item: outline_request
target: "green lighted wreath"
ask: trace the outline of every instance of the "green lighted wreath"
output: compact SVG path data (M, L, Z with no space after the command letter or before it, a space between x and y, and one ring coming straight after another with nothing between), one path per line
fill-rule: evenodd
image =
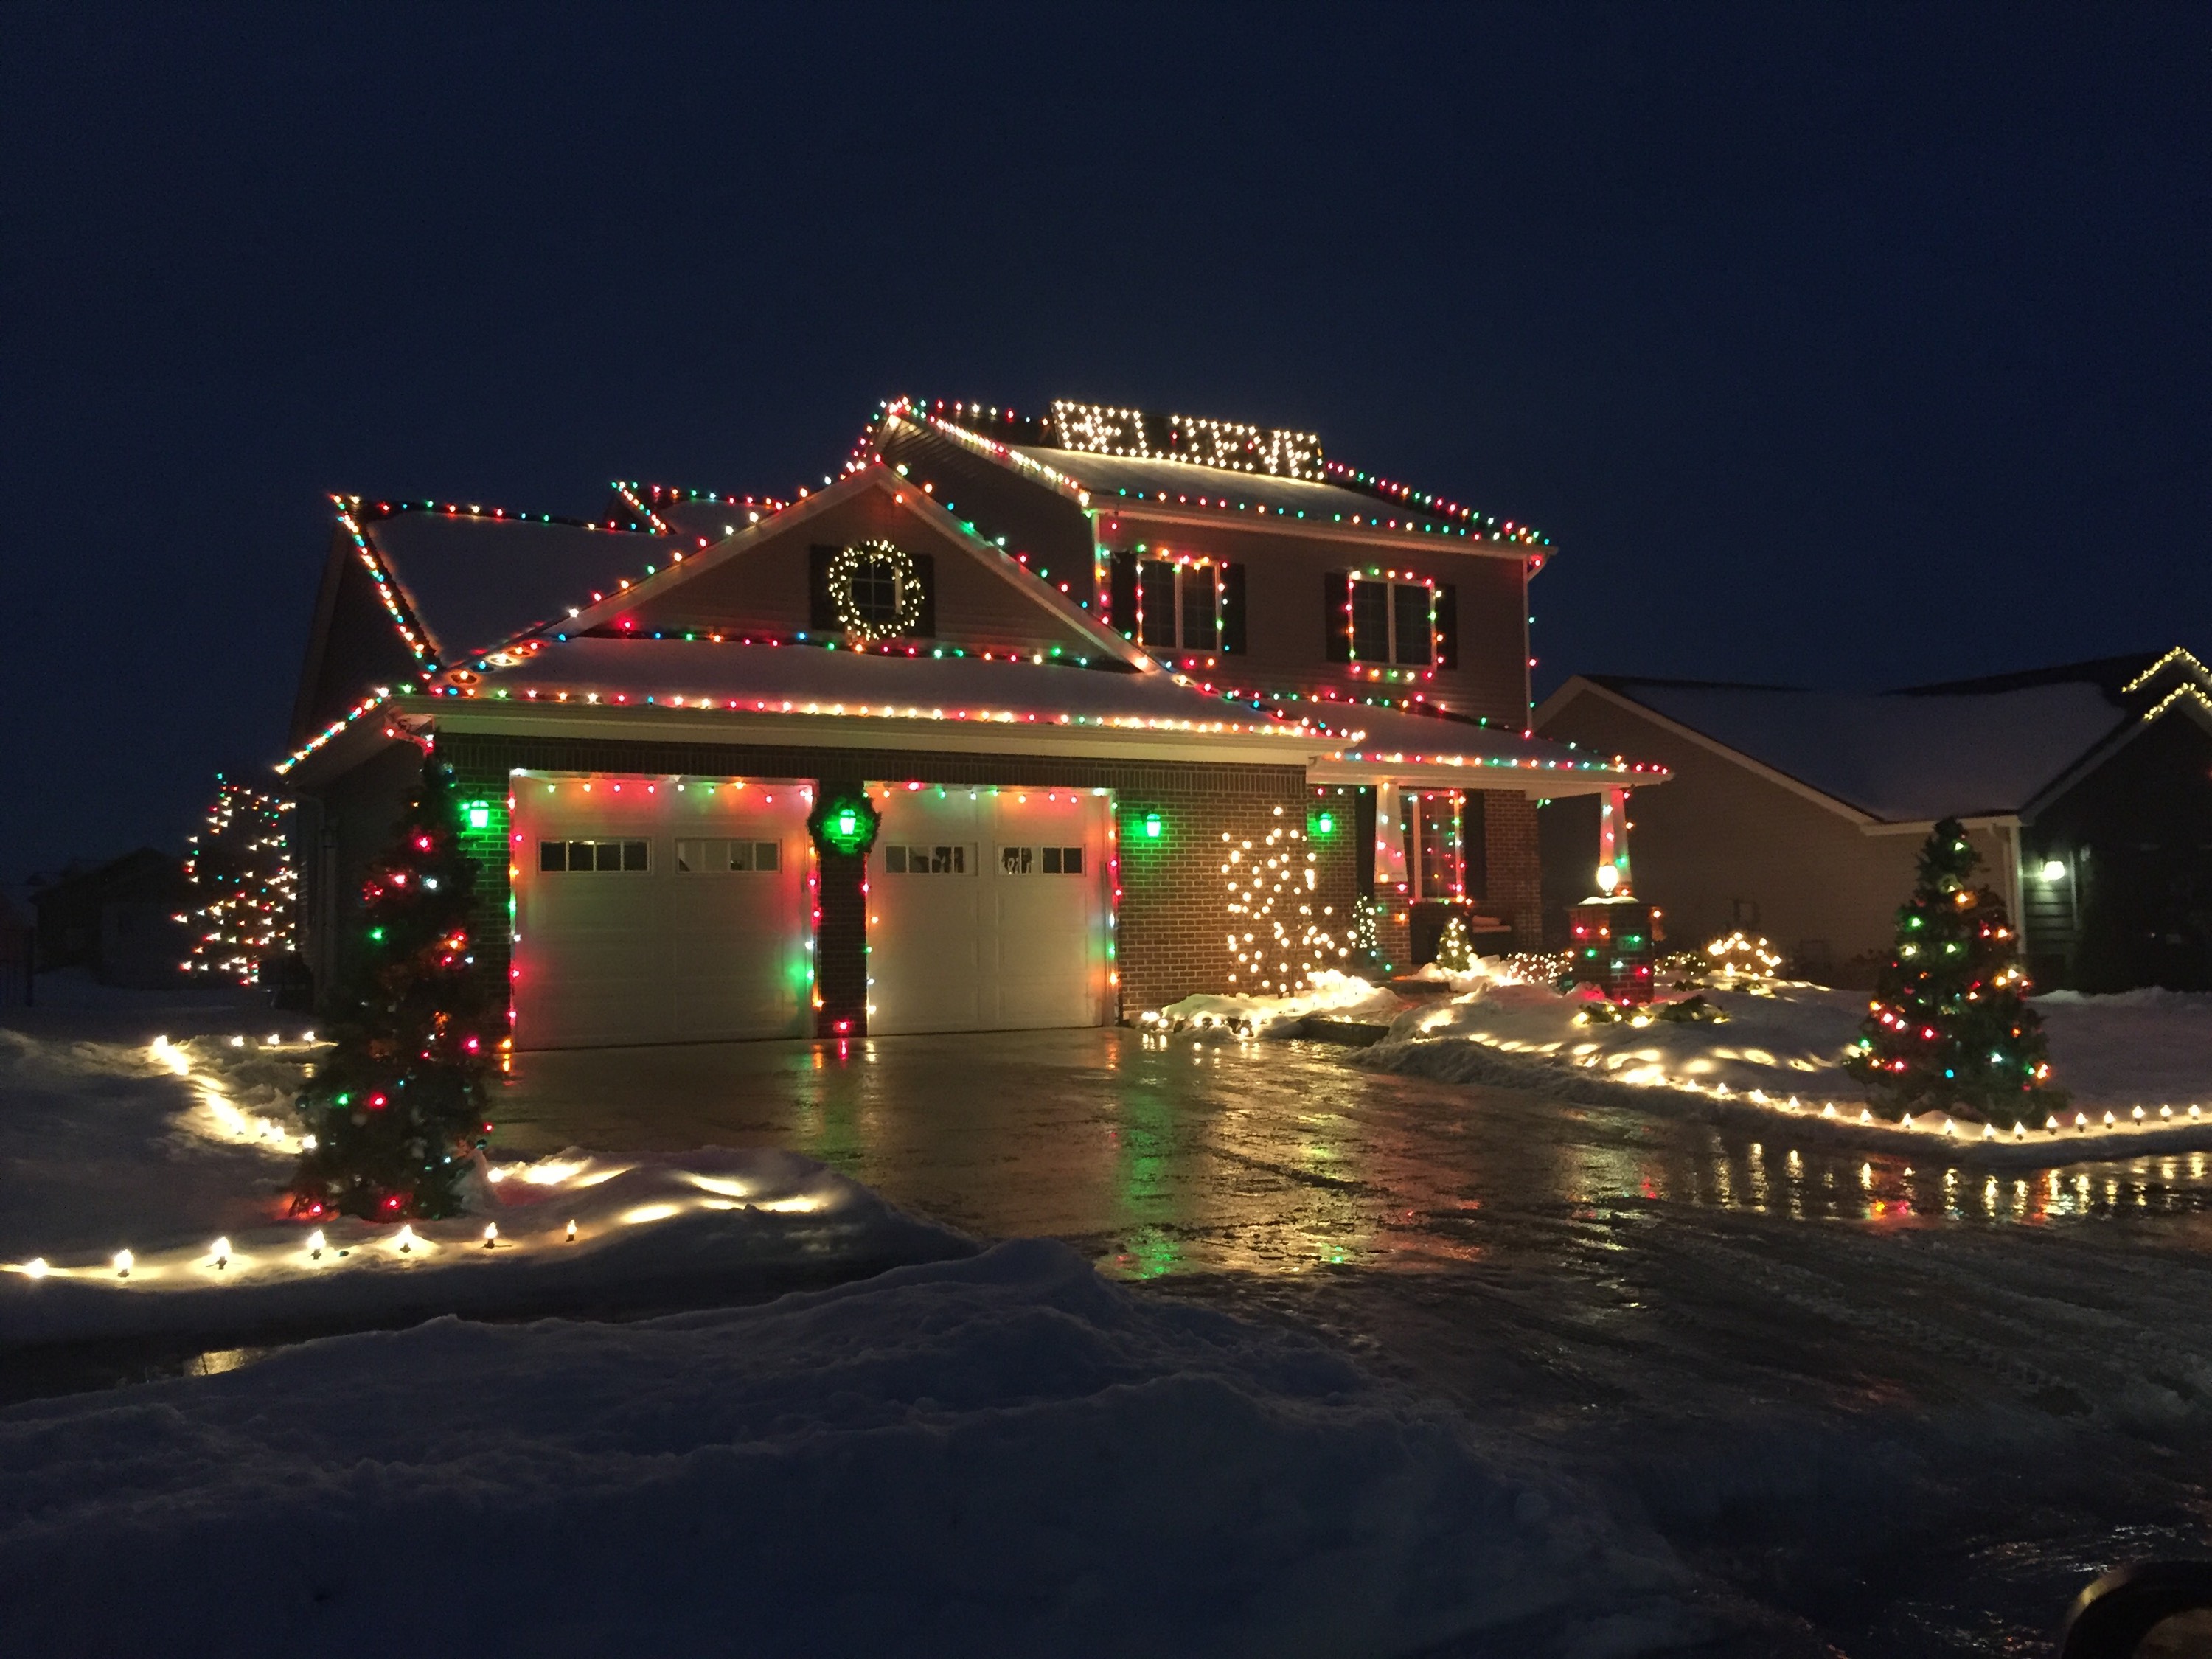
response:
M817 844L847 855L865 854L874 841L880 822L879 814L861 791L829 791L817 799L807 822L807 828Z
M866 642L914 634L921 621L922 584L913 557L902 549L886 540L872 539L840 548L829 562L827 580L839 627L849 636ZM868 584L873 603L864 603L857 583Z

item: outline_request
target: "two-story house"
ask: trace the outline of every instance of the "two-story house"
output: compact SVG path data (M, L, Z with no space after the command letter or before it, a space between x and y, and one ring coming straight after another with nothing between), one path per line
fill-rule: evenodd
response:
M1407 964L1449 908L1488 921L1493 942L1534 945L1541 923L1534 800L1658 781L1665 773L1528 735L1527 583L1551 551L1535 532L1343 466L1308 434L1061 403L1042 417L906 399L882 405L830 485L782 501L624 484L593 523L470 505L342 499L293 723L307 957L324 984L343 966L361 869L387 833L427 744L459 769L483 874L477 950L509 975L518 1047L1066 1026L1107 1023L1194 991L1289 990L1312 968L1353 965L1376 918L1382 956Z

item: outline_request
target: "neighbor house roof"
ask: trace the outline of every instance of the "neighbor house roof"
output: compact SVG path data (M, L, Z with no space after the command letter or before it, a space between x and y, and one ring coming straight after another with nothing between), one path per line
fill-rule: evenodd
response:
M1602 675L1577 677L1547 699L1536 719L1540 728L1573 696L1592 688L1644 710L1705 742L1796 782L1870 821L1902 823L2021 814L2159 714L2190 699L2212 714L2212 675L2187 651L2177 648L1984 678L1867 694L1830 693L1779 687Z

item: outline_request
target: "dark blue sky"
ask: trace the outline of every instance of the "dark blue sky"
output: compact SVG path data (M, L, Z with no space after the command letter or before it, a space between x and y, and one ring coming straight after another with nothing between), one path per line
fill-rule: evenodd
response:
M2212 15L2203 9L1546 6L1264 10L1194 21L1182 11L779 8L774 15L374 9L9 8L0 13L0 574L11 625L0 665L13 775L0 802L0 878L184 836L218 768L259 769L278 755L336 489L587 512L617 475L725 489L785 490L834 467L878 398L901 391L1034 406L1062 394L1311 428L1335 456L1543 527L1561 553L1534 588L1544 685L1577 668L1870 687L2212 638L2206 531L2212 367Z

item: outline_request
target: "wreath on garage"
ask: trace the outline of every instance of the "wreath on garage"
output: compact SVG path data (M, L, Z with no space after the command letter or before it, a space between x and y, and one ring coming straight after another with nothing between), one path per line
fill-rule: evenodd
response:
M921 624L923 597L922 580L912 556L888 540L872 539L840 548L828 564L827 582L839 627L850 637L866 642L914 634Z

